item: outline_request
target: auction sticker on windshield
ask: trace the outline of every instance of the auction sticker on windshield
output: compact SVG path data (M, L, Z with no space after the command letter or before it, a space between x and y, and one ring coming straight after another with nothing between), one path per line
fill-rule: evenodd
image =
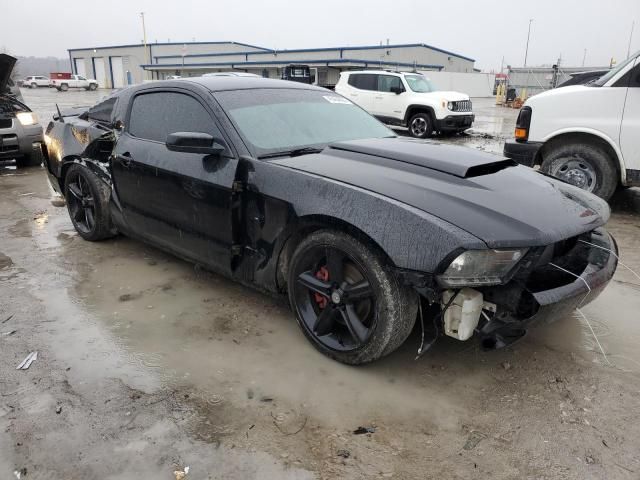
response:
M351 104L352 102L345 98L336 96L323 96L323 98L324 98L331 103L338 104Z

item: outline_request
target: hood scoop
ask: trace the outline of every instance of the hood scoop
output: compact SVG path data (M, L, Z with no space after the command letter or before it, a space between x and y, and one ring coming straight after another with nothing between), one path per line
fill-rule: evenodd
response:
M436 143L429 143L400 138L382 138L376 139L358 140L334 143L329 145L329 149L339 150L375 156L419 166L449 174L461 178L477 177L494 173L506 168L518 165L513 160L469 148L457 147Z

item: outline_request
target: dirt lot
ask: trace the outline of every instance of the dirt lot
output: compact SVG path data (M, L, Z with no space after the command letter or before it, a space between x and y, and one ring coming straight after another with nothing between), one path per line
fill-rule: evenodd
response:
M0 164L0 470L0 479L15 478L14 470L26 479L174 479L174 470L191 467L187 479L391 478L636 479L640 477L640 321L640 279L621 267L607 290L583 311L608 356L603 357L585 320L577 315L540 327L517 345L499 352L482 353L476 344L444 338L420 360L414 360L419 338L417 330L400 351L372 365L355 368L329 361L307 344L285 303L203 271L155 249L123 237L100 243L87 243L76 235L64 207L54 207L43 169L18 170L10 163ZM619 243L622 262L640 273L640 194L634 188L618 195L609 227ZM443 140L498 152L513 127L516 112L495 107L488 100L476 101L478 117L474 135ZM26 102L47 119L60 99L62 104L91 103L105 93L87 92L60 93L44 89L24 92ZM27 371L15 368L33 350L39 355ZM355 435L354 429L370 426L373 433Z

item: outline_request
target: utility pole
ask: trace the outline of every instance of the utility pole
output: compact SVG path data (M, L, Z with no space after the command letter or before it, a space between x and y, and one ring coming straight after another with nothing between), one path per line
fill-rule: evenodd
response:
M528 66L527 65L528 52L530 36L531 29L531 25L533 21L533 19L529 19L529 23L527 39L526 46L524 62L524 67Z
M630 34L628 46L627 57L628 59L630 56L630 51L631 47L632 39L635 23L635 21L632 21L631 31Z
M585 65L586 57L587 53L587 49L585 47L584 52L582 63L582 67L586 66Z
M143 42L145 54L144 55L146 63L149 64L151 63L149 57L148 53L147 40L145 23L144 12L140 12L141 22L142 20L143 38ZM147 77L147 71L145 70L144 76Z

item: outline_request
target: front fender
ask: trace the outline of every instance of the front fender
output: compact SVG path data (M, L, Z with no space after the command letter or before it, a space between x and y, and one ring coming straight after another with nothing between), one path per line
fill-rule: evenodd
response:
M259 195L276 199L287 204L290 215L282 215L277 221L282 224L282 233L295 218L319 216L336 219L354 227L364 233L380 247L398 268L434 273L439 265L452 251L459 249L478 249L487 248L484 242L467 232L439 218L400 202L361 188L268 162L255 161L249 171L247 182L249 188ZM264 224L271 224L265 213Z

